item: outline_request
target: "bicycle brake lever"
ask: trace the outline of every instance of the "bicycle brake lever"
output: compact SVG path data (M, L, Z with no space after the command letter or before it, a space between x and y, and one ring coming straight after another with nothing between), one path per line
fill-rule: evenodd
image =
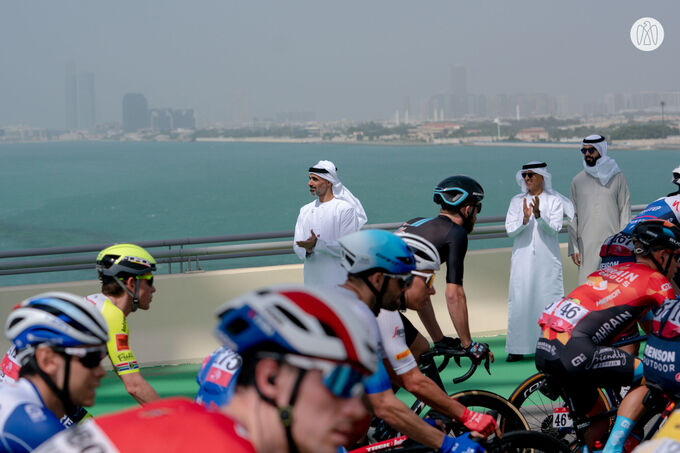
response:
M456 356L453 356L454 360L459 367L461 367L460 357L458 355L454 355Z
M488 374L491 375L490 368L490 360L489 356L487 356L485 361L484 366Z

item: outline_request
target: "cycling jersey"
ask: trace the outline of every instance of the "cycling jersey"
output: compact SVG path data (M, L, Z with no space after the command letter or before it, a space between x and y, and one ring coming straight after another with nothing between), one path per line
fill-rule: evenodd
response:
M38 391L31 381L21 377L17 382L0 385L0 452L29 452L57 433L65 429L54 413L47 409Z
M256 453L245 429L231 418L221 413L207 410L201 406L183 398L175 398L153 402L142 407L90 420L74 428L67 430L51 439L37 450L36 453L74 453L78 452L117 453L142 452L149 453L180 453L196 451L207 452Z
M643 359L644 369L644 375L648 383L660 388L670 396L680 395L680 299L667 300L662 306L655 311L652 322L653 330L645 347Z
M463 284L464 260L468 245L468 236L466 230L461 226L452 221L450 218L444 215L441 215L435 218L424 218L420 217L410 220L402 225L396 232L405 232L415 234L431 242L437 249L442 260L447 266L446 282L459 285Z
M578 287L567 296L547 306L539 319L543 334L536 347L536 365L538 369L561 381L565 388L572 388L576 407L585 412L589 410L596 395L593 391L595 386L630 385L635 379L636 358L610 345L627 335L637 332L637 323L650 309L658 307L666 300L675 297L671 284L662 274L642 264L628 263L605 268L590 275L586 283Z
M660 198L651 203L638 215L630 221L622 231L611 236L606 239L603 244L600 251L601 262L600 269L614 265L629 262L634 262L633 245L631 235L636 225L643 220L656 219L661 219L666 220L680 227L680 195L674 195Z
M195 401L204 406L213 409L219 408L227 403L233 394L236 383L236 378L242 364L241 356L227 347L222 346L211 353L203 362L196 378L199 388Z
M109 330L109 340L107 343L107 348L109 357L117 374L121 375L139 372L139 368L134 354L129 345L129 331L127 321L123 312L117 307L103 294L94 294L84 298L96 306L106 320Z
M401 375L418 366L406 342L405 333L405 329L398 311L392 311L381 309L377 318L382 344L385 356L396 374Z
M0 363L0 383L9 383L16 382L19 378L19 373L21 366L16 359L16 347L12 345L5 355Z

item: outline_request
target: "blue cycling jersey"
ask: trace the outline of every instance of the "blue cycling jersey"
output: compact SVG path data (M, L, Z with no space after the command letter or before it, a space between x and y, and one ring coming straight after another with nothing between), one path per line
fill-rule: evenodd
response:
M0 442L0 453L10 452L15 453L31 452L39 445L57 433L65 429L54 413L47 409L38 391L30 381L21 377L16 383L8 383L0 386Z

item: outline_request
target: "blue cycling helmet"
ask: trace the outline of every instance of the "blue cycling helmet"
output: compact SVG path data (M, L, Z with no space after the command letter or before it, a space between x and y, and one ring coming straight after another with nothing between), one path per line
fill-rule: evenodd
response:
M481 202L484 197L484 191L481 185L477 181L470 177L463 175L456 175L447 178L440 182L434 189L433 201L443 207L460 207L468 205L475 205Z
M406 274L414 270L416 261L412 250L403 239L394 234L381 230L364 230L341 237L338 241L341 247L341 265L351 274L356 274L370 270L377 270L393 274Z
M104 318L94 305L83 298L75 295L63 292L52 292L38 295L27 299L16 306L7 319L5 330L7 338L11 340L17 349L17 359L21 364L32 356L36 347L43 344L60 347L70 347L99 345L108 341L108 327Z

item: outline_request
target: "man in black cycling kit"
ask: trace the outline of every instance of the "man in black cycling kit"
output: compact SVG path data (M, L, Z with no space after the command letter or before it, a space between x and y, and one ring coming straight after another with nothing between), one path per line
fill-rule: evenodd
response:
M430 218L414 218L405 223L398 231L414 234L423 237L435 245L442 260L447 265L445 298L451 319L462 344L470 356L479 361L488 355L493 361L493 356L487 344L472 341L469 327L466 296L463 286L464 259L467 251L468 235L473 230L478 214L481 210L484 191L481 185L472 178L462 175L456 175L444 179L435 187L433 199L440 207L439 217ZM442 341L448 346L456 344L451 339L444 336L434 315L432 305L428 302L423 309L418 311L421 320L435 343Z

